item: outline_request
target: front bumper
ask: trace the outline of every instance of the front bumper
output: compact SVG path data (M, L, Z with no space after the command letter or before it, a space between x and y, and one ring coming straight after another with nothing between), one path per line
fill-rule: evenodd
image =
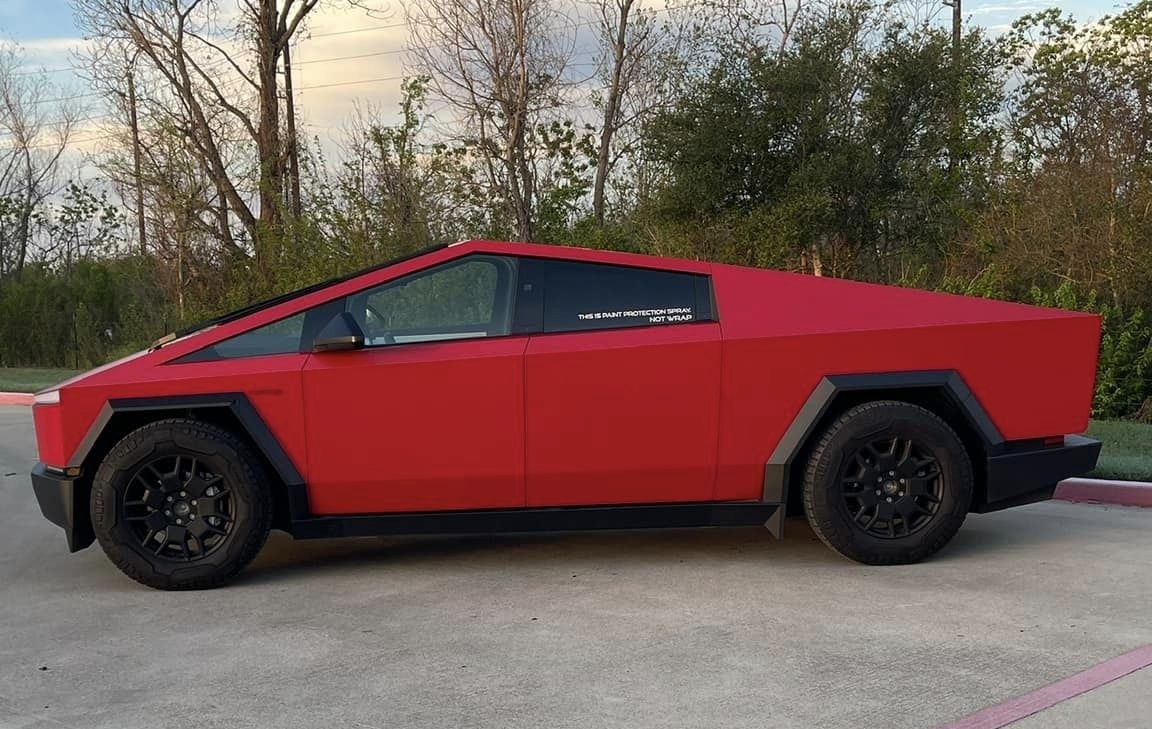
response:
M88 489L81 489L76 478L71 478L38 462L31 474L32 487L41 510L45 518L64 529L70 551L75 552L85 548L93 543L94 538L89 511Z
M971 510L980 514L1052 498L1058 481L1087 473L1094 469L1101 449L1100 441L1076 435L1067 435L1062 445L1051 446L1035 445L1012 448L990 455L986 462L986 481Z

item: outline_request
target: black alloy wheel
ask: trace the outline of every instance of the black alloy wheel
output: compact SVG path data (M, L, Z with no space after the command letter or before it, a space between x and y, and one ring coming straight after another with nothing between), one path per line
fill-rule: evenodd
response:
M126 575L147 586L168 590L204 589L224 585L255 557L269 536L273 507L269 481L263 466L246 439L218 425L190 418L175 418L151 422L126 435L106 454L93 478L90 507L94 532L107 557Z
M939 511L943 496L943 487L939 462L929 448L910 437L892 436L864 443L845 459L840 481L843 499L853 524L865 532L884 540L913 535L930 524Z
M200 559L213 553L224 543L234 524L232 498L222 475L213 472L194 456L177 455L157 458L144 464L128 482L121 505L122 517L142 547L160 558L185 562Z
M974 492L973 468L967 450L955 430L937 414L913 403L891 400L879 400L858 404L835 417L815 439L804 473L803 490L805 513L816 535L831 548L852 560L877 565L913 563L932 555L953 538L967 516Z

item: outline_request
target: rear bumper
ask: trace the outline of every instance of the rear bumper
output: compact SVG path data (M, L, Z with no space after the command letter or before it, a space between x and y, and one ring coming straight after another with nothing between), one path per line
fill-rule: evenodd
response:
M38 462L31 474L32 487L44 517L64 530L70 551L75 552L85 548L93 543L94 537L91 524L86 490L80 491L77 481Z
M1101 449L1101 442L1083 436L1069 435L1064 438L1064 445L1027 447L994 454L986 461L986 485L972 507L972 511L979 513L995 511L1051 498L1058 482L1066 478L1082 475L1094 469Z

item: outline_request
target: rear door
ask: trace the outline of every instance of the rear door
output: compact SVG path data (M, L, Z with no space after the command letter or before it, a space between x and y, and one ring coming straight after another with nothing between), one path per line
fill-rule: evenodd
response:
M525 467L528 506L541 506L705 501L712 499L717 455L721 344L719 324L714 319L709 277L697 274L572 261L521 259L516 327L543 332L530 338L525 358Z

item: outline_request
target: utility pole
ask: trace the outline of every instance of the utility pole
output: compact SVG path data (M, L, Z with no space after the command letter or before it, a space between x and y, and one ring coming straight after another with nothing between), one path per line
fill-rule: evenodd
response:
M962 84L963 70L962 47L962 0L942 0L943 4L952 8L952 42L951 55L953 95L949 144L949 159L948 168L950 172L954 169L958 161L960 144L963 128L962 110L963 102Z
M949 4L952 8L952 59L954 66L958 69L960 65L961 42L962 38L962 0L950 0Z
M296 124L295 103L292 76L291 49L291 40L284 44L283 57L284 61L286 107L286 120L288 143L289 206L294 218L299 219L302 213L299 167L299 149L296 131Z
M129 69L127 77L129 122L131 130L133 151L134 179L139 243L141 256L147 255L146 222L144 207L144 195L142 177L142 152L139 128L136 89L133 70Z

